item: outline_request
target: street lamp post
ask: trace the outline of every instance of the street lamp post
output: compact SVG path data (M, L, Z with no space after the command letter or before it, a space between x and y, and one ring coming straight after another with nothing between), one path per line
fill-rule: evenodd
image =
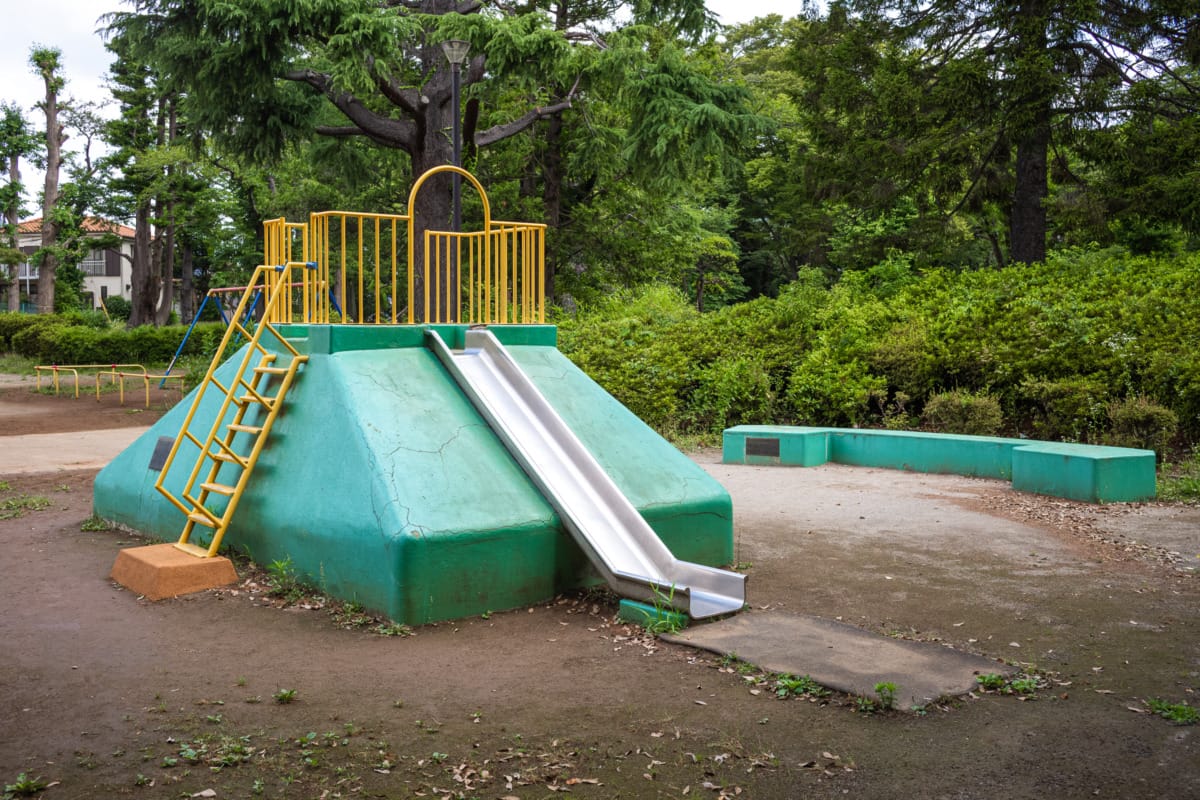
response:
M452 134L454 166L462 168L461 144L461 115L460 100L461 66L469 51L469 42L463 40L451 39L441 43L444 53L451 66L452 76L452 94L453 116ZM453 221L451 229L455 232L459 232L461 227L461 176L454 173L452 184Z

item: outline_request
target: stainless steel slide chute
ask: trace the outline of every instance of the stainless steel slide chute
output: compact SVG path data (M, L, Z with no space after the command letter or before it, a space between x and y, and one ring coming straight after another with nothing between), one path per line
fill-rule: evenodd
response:
M739 611L745 603L745 575L676 559L587 449L491 332L483 328L466 331L463 351L451 350L435 329L426 330L427 342L465 393L561 517L563 523L614 591L624 596L645 601L667 603L697 619Z

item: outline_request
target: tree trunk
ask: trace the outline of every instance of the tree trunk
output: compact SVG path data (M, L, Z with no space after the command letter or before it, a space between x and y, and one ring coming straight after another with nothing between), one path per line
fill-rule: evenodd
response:
M170 184L171 168L167 167L167 197L160 195L155 199L154 206L155 216L157 220L154 244L154 257L155 269L160 273L159 283L160 289L154 323L160 327L168 323L173 304L174 240L174 204L169 195L172 190ZM173 142L176 121L174 106L167 98L160 98L158 103L157 126L157 143L160 148L167 146Z
M180 320L184 323L189 323L195 315L194 288L193 281L194 263L192 247L185 237L181 245L180 284Z
M1048 177L1047 160L1050 137L1049 109L1047 108L1045 123L1038 125L1019 140L1017 147L1015 186L1010 221L1010 251L1013 262L1026 263L1044 262L1046 255L1047 220L1045 202L1048 192Z
M447 258L434 261L441 268L431 275L432 284L429 288L429 309L425 304L424 243L426 230L449 231L452 214L452 182L450 176L443 174L434 177L424 184L414 203L414 258L411 267L414 271L413 296L409 298L417 322L440 321L456 318L460 304L461 292L457 274L448 268ZM449 92L435 93L431 91L430 96L445 96L444 104L429 103L418 127L418 151L410 153L414 180L433 167L453 163L452 140L449 129L453 119ZM441 79L448 80L450 75L447 69Z
M174 202L169 200L166 204L166 223L161 240L158 260L161 271L161 288L159 304L156 315L156 324L160 326L165 325L169 322L174 302L174 244L175 236L174 213Z
M54 219L59 192L59 174L61 166L61 147L66 138L63 126L58 120L57 89L59 80L55 73L56 69L44 69L43 74L46 90L44 105L46 120L46 151L41 240L42 253L40 258L38 284L38 312L45 314L54 313L55 279L59 259L50 249L57 244L58 226Z
M7 309L11 312L20 312L20 287L19 282L20 264L12 264L8 269L10 280L7 301ZM6 220L14 234L10 243L15 249L16 243L15 234L19 220L19 198L14 195L12 202L5 210ZM19 157L14 154L9 159L9 171L10 185L14 186L18 185L20 180L19 165Z
M544 221L548 227L548 234L557 238L557 233L562 217L562 189L564 178L562 169L563 159L562 148L563 112L559 112L548 118L545 143L546 147L543 162L543 205ZM548 241L546 250L545 271L545 296L548 302L554 297L554 279L557 269L556 249Z
M131 274L131 291L132 295L131 312L128 324L130 328L154 323L159 290L157 273L152 267L150 232L150 210L148 202L142 202L135 211L135 230Z
M1010 256L1012 261L1020 263L1044 262L1046 253L1047 218L1045 204L1048 193L1048 156L1053 108L1054 77L1045 62L1048 42L1049 11L1044 0L1025 0L1018 9L1014 25L1018 37L1014 81L1019 95L1014 99L1013 136L1017 143L1014 190L1010 215Z

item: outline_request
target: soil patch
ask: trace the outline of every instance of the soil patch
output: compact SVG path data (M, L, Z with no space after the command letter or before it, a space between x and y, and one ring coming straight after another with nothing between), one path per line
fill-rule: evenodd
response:
M0 437L6 436L147 426L154 422L180 400L180 393L174 386L161 390L151 385L151 407L146 409L143 383L127 383L124 404L120 402L118 391L106 386L97 401L90 378L86 387L81 386L79 399L74 398L74 389L63 386L57 396L49 390L38 391L30 378L13 385L0 384Z
M245 571L239 586L157 603L142 600L107 580L118 549L144 541L89 524L93 470L0 476L0 539L5 547L0 624L0 781L11 784L21 772L53 784L42 798L215 796L219 798L454 797L1046 798L1200 797L1198 728L1174 726L1147 712L1149 697L1194 704L1200 683L1200 583L1188 566L1120 545L1119 535L1142 542L1153 520L1177 508L1151 504L1107 514L1090 527L1008 513L1010 501L1049 513L1054 507L993 482L843 467L788 469L720 465L712 452L695 456L734 494L738 557L754 606L813 614L895 637L933 642L1036 672L1041 688L1029 699L978 693L917 715L861 713L850 697L778 697L771 677L746 664L659 641L615 620L614 598L602 591L413 630L374 622L356 609L270 595L264 573ZM0 420L8 436L47 432L49 415L74 432L88 400L41 398L77 413L9 415ZM1148 544L1195 556L1200 546L1181 526L1172 545Z

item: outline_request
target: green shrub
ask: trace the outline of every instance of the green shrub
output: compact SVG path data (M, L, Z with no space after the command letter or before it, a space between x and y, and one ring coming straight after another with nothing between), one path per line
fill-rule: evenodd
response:
M773 420L774 395L772 391L770 377L762 363L753 357L733 355L721 358L699 371L697 386L689 398L687 415L690 429L699 432L718 432L728 427L741 424L764 424Z
M28 325L11 336L10 349L19 355L30 358L41 364L107 364L116 363L161 364L169 361L183 340L186 330L183 326L160 327L144 326L131 330L112 328L99 329L85 325L69 325L60 317L46 316L38 318L46 321ZM224 331L224 326L218 323L196 325L183 353L211 357Z
M105 329L110 326L102 311L95 309L80 310L73 309L56 315L62 323L73 326L87 327L97 329Z
M1111 429L1108 439L1110 444L1123 447L1130 447L1154 450L1161 457L1177 432L1179 421L1177 415L1171 410L1144 397L1139 396L1109 403L1108 410Z
M131 314L131 302L122 297L118 296L110 296L104 302L107 311L112 320L124 322L128 320Z
M41 315L12 312L0 312L0 351L8 351L13 350L12 340L15 335L29 328L57 323L57 318L52 315Z
M35 360L42 364L59 363L68 363L56 357L57 350L54 343L61 330L66 330L66 326L56 319L48 317L46 323L29 326L15 333L11 339L11 349L18 354Z
M886 379L871 374L865 365L856 360L846 362L833 359L827 352L816 351L797 367L788 380L786 398L797 420L806 425L829 426L843 425L856 426L868 417L871 398L886 391Z
M925 425L937 432L985 436L996 436L1003 428L1003 416L999 401L989 394L955 390L933 395L926 402L922 418Z
M1090 377L1075 375L1054 380L1032 380L1023 382L1019 388L1020 397L1026 401L1033 433L1039 439L1085 442L1096 442L1107 425L1108 411L1108 389L1101 381Z

